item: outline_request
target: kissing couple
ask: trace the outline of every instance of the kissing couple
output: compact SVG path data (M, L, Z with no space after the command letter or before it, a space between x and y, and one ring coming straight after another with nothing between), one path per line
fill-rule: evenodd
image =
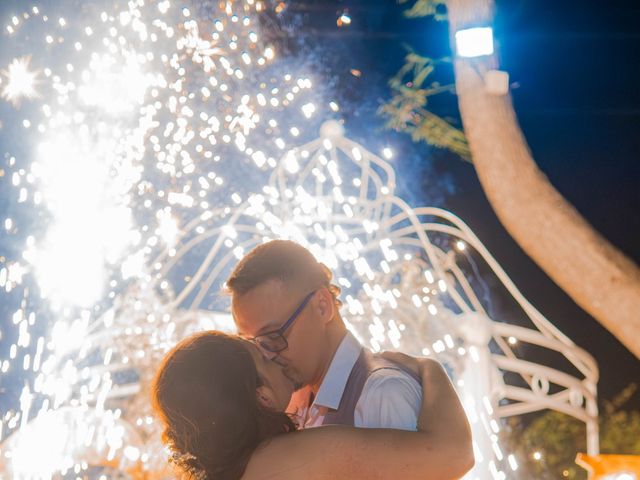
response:
M164 429L163 440L172 454L172 461L182 478L203 480L310 479L399 479L444 480L461 478L474 464L470 426L458 397L443 367L434 360L412 357L396 352L376 354L361 346L357 339L348 331L340 315L339 287L331 283L332 273L306 249L292 241L274 240L256 247L239 262L225 284L232 298L232 312L239 336L204 330L181 341L166 355L153 380L151 392L153 407Z

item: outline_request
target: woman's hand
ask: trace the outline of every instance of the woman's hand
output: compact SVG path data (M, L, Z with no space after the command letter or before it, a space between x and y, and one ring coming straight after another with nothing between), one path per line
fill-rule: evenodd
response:
M400 352L390 351L386 351L379 354L384 358L395 363L403 365L407 367L417 375L422 376L426 368L432 368L436 366L440 367L439 363L435 360L423 357L414 357Z
M471 431L464 409L447 373L441 364L433 359L425 358L415 358L399 352L383 352L382 357L392 362L400 364L412 370L421 377L422 385L422 404L418 419L418 431L426 434L428 438L434 439L438 450L443 454L448 447L452 456L449 460L449 467L453 468L461 476L473 467L474 461Z

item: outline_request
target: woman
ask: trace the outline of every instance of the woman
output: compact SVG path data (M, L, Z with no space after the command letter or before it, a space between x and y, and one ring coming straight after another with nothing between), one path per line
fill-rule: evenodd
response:
M211 331L196 334L182 341L167 354L153 382L152 397L154 408L164 427L163 440L173 453L173 461L189 478L218 480L235 479L409 479L413 478L446 480L460 477L473 466L470 430L458 398L442 367L436 362L425 359L419 360L397 353L385 354L390 360L403 363L422 376L423 400L416 432L385 429L362 429L340 426L328 426L298 431L292 419L284 412L294 387L277 364L266 359L254 344L235 336Z

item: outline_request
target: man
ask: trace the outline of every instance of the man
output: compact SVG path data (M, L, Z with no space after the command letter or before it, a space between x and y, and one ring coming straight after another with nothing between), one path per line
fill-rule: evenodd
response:
M227 281L227 287L232 296L232 312L239 334L254 341L268 358L282 366L285 374L300 392L294 396L289 412L298 413L300 425L306 428L329 424L342 424L360 427L415 430L421 402L421 386L411 372L364 349L346 328L340 314L339 288L331 283L332 274L327 267L317 261L308 250L291 241L275 240L256 247L239 262Z

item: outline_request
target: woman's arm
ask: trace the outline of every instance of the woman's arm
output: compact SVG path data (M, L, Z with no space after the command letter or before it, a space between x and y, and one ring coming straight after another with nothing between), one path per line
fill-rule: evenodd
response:
M422 382L423 400L418 419L418 430L427 433L431 433L439 437L450 437L452 442L460 447L464 445L468 447L469 456L473 462L473 452L471 430L463 407L454 388L441 364L434 360L424 358L418 359L399 352L386 352L381 355L392 361L406 365L421 376ZM429 392L429 388L433 388L433 392Z
M411 432L388 429L361 429L349 427L331 426L309 429L277 437L254 453L244 478L313 479L399 479L444 480L461 478L474 464L470 429L464 411L444 369L435 361L426 359L418 360L399 354L386 355L393 361L398 361L418 370L422 378L423 400L418 422L418 432Z

